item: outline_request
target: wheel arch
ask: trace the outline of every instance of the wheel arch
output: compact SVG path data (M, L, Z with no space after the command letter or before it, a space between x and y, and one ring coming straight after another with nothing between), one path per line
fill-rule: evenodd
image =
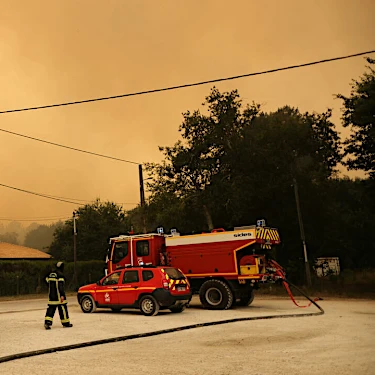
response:
M199 296L201 304L206 308L210 309L221 310L226 310L230 308L235 300L235 296L233 291L228 282L225 278L207 278L202 284L199 290ZM220 300L214 303L212 298L207 295L209 289L217 289Z
M98 306L98 304L94 297L90 294L92 293L82 293L82 295L79 300L79 304L81 308L81 310L85 313L90 313L95 312ZM91 301L92 308L88 310L83 306L83 302L86 297Z
M90 296L93 300L96 305L97 305L96 297L96 293L95 292L93 296L93 293L89 292L84 292L82 293L78 293L78 297L77 298L79 303L81 302L82 298L86 296Z
M136 305L139 306L141 299L145 296L150 295L154 297L156 300L155 294L154 296L155 291L154 289L151 293L151 291L147 292L146 291L139 294L137 300L135 302Z
M199 293L200 289L205 282L208 281L213 281L218 280L223 282L227 284L233 293L235 292L235 291L232 284L231 286L230 280L227 279L222 276L215 277L213 276L211 277L206 277L202 278L190 279L189 282L193 287L194 288L196 293Z

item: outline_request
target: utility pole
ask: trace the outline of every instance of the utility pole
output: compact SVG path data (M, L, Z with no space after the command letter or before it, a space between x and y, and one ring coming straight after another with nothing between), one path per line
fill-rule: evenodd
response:
M76 239L77 235L76 226L76 213L74 210L73 215L73 238L74 256L74 285L77 286L77 276L76 263L77 259L76 246Z
M299 198L297 181L296 178L293 178L293 182L295 197L297 209L299 223L300 231L301 238L303 246L304 254L305 267L305 271L306 279L308 287L311 287L311 278L309 262L307 255L307 250L305 236L302 218L302 214L301 214Z
M142 164L139 164L139 174L140 192L140 204L142 208L145 204L145 195L144 188L143 175Z
M140 192L140 206L143 207L145 206L145 199L144 184L143 175L142 164L139 164L139 174ZM145 213L143 209L142 211L143 230L144 234L145 233L147 232L146 227L146 222Z

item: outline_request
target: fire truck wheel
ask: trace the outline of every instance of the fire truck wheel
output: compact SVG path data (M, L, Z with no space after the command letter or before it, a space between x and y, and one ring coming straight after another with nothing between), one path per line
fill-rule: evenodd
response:
M224 282L220 280L208 280L202 284L199 293L200 300L203 306L208 309L217 310L225 310L231 308L234 301L233 294L231 290L228 285Z
M86 295L82 297L80 301L81 310L85 313L91 313L95 311L96 310L96 306L95 302L91 296L90 295Z
M254 298L254 290L250 290L252 291L246 296L241 297L240 299L236 304L239 306L248 306L253 302Z
M141 312L146 316L154 316L158 314L159 310L159 305L155 298L151 295L147 295L142 297L139 304Z

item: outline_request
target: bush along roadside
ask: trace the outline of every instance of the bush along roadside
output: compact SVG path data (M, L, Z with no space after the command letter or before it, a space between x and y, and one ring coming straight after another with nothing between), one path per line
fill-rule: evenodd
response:
M48 292L48 286L44 279L54 268L57 261L0 261L0 296L11 296L33 294L40 294ZM74 282L74 262L65 263L65 268L64 273L66 280L66 291L76 291L80 286L91 283L94 283L104 276L105 263L101 261L80 261L76 263L77 273L77 283Z
M4 297L34 294L44 294L48 292L48 286L44 279L55 266L56 261L0 261L0 297ZM311 289L304 288L303 283L297 281L296 284L300 287L307 293L311 295L327 296L367 298L375 298L375 269L357 270L352 270L346 269L337 276L332 275L320 278L313 276ZM104 276L105 262L99 261L79 261L76 263L77 271L77 283L74 282L74 262L65 262L66 292L76 292L80 286L96 282ZM282 296L286 295L284 287L278 284L266 284L261 286L257 293L258 294Z

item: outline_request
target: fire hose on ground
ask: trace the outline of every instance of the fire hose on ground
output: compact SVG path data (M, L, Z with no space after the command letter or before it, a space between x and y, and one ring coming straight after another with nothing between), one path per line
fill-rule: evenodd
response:
M292 318L323 315L325 310L316 303L321 298L312 299L296 286L288 281L284 276L281 280L289 295L295 305L303 308L311 306L312 304L318 308L319 312L299 314L288 314L274 315L255 317L244 317L210 322L200 323L173 328L142 333L97 340L74 344L26 352L18 353L2 357L0 357L0 363L8 362L13 360L31 357L58 352L59 352L88 347L105 344L149 337L192 329L239 322L247 321L276 319L283 318ZM290 286L294 288L306 298L310 304L302 306L298 305L290 289Z

